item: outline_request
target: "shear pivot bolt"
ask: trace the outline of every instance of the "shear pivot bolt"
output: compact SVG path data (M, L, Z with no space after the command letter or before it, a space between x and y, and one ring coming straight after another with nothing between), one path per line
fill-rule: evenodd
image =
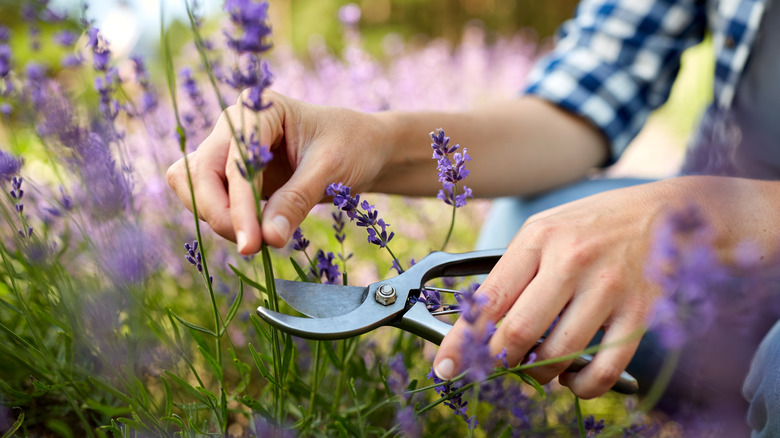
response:
M392 285L388 284L382 284L376 291L375 296L375 300L381 304L387 306L393 304L396 300L397 294L395 289Z

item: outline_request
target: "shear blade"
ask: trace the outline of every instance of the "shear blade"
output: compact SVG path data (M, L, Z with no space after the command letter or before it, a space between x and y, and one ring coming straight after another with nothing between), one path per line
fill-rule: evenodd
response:
M327 318L344 315L358 308L363 302L367 294L367 288L354 286L332 285L302 282L276 279L275 283L277 292L287 304L299 312L310 317L321 318Z

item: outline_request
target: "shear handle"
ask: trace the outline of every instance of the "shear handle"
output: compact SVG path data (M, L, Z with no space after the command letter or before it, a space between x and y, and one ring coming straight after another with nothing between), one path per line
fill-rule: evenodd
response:
M406 271L401 277L409 281L409 289L418 289L427 281L434 278L453 276L463 276L483 274L489 273L504 253L505 248L497 249L476 251L461 253L432 252Z

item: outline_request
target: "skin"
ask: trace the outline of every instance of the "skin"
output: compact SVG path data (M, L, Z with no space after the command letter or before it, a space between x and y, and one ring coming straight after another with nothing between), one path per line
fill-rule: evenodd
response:
M366 114L340 108L311 105L269 92L273 106L259 115L262 144L270 144L275 158L263 174L262 193L268 197L261 226L256 219L250 184L237 172L238 153L227 123L227 114L236 126L253 126L257 117L239 123L241 115L250 115L237 105L226 110L207 139L188 157L199 213L217 234L236 242L241 255L259 251L262 240L275 247L283 247L314 205L324 200L326 185L341 181L357 192L371 191L425 197L438 191L427 133L440 127L471 154L469 185L475 193L485 197L533 194L581 179L607 160L607 141L593 125L535 97L523 97L462 113L429 112L419 113L389 112ZM696 203L713 226L715 248L727 264L739 242L750 241L760 250L755 260L767 262L776 258L775 243L780 240L772 219L780 199L780 186L774 182L718 177L680 177L598 194L539 213L526 222L476 293L488 297L480 321L501 322L490 344L494 355L506 348L510 365L518 364L560 313L561 317L546 341L536 349L537 361L581 351L600 328L606 332L602 342L613 345L598 352L591 364L578 373L565 373L568 361L532 369L529 373L543 384L556 377L581 398L592 398L606 393L633 356L660 290L646 279L643 270L656 224L673 209ZM440 346L433 367L442 379L457 375L466 324L459 320ZM167 180L186 207L192 209L183 159L169 167Z

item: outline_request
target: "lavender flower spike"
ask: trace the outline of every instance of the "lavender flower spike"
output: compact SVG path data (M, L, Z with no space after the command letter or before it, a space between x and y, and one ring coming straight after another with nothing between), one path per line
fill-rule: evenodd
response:
M13 176L17 175L23 163L23 160L15 157L11 154L7 152L0 150L0 179L10 180Z
M472 159L468 154L465 147L462 152L456 152L460 147L459 145L449 146L450 138L446 137L443 129L439 129L429 134L432 140L431 146L433 150L433 154L432 158L437 160L438 177L440 182L442 182L442 188L438 193L437 198L456 208L462 207L466 205L466 199L472 197L472 190L464 185L462 193L458 193L457 184L469 175L470 171L465 168L465 164Z
M327 187L326 192L328 196L332 196L334 205L344 211L350 219L356 221L356 225L362 227L366 228L368 235L368 242L376 245L384 249L394 236L394 232L387 233L387 228L389 224L379 217L374 205L369 204L367 201L360 201L360 196L351 197L351 188L341 183L334 183ZM379 226L381 231L375 227Z

